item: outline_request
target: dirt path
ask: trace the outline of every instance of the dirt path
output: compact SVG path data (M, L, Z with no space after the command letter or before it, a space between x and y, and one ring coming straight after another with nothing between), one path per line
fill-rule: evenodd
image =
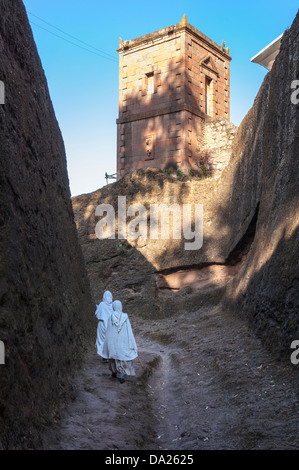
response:
M57 433L49 436L48 449L153 450L236 449L299 449L299 422L298 369L293 364L276 362L261 346L258 340L248 332L246 325L239 319L217 307L212 310L204 309L190 314L157 321L147 321L136 318L132 319L132 324L137 341L143 366L136 360L136 377L128 377L124 385L112 378L106 364L102 363L94 349L86 355L84 366L74 381L76 400L68 405Z

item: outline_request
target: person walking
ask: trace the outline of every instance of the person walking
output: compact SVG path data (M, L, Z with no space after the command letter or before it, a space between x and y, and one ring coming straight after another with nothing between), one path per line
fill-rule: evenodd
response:
M120 383L124 383L126 375L135 375L135 371L133 361L138 355L136 342L134 336L128 315L122 311L122 304L118 299L112 303L113 312L107 325L106 336L103 348L103 357L109 360L109 368L112 372L112 376L119 379Z
M110 291L106 291L103 296L103 301L98 305L96 310L95 315L99 321L97 328L97 333L96 342L97 354L103 357L103 347L106 335L106 331L108 322L113 312L112 303L113 299L112 295Z

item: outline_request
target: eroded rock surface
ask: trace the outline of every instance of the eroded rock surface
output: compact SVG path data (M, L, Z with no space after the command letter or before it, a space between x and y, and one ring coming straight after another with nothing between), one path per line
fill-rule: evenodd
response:
M282 355L289 356L291 342L299 338L299 236L298 232L299 210L299 174L298 170L299 128L299 105L294 104L291 99L293 81L299 72L299 13L291 26L283 35L280 51L271 71L266 77L252 110L244 119L241 126L242 139L238 141L240 155L249 148L253 148L256 155L262 154L260 170L253 181L259 180L258 189L259 210L254 240L246 262L227 290L227 297L231 306L241 313L243 317L248 319L250 324L266 346L278 357ZM254 196L251 190L247 195L249 200ZM256 122L254 134L252 132L252 122Z
M5 84L5 104L0 106L0 287L0 339L5 345L5 365L1 365L0 406L0 437L4 448L32 448L41 443L44 428L55 421L61 400L71 395L70 376L79 363L87 336L90 315L93 311L88 280L74 222L66 166L64 145L51 102L46 81L23 4L20 0L9 1L0 0L0 78Z

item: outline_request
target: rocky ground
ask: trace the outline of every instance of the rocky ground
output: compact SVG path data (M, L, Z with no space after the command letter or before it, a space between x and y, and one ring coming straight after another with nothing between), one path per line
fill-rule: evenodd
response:
M243 321L219 305L182 312L167 319L149 320L133 317L131 321L139 349L140 362L135 359L136 377L128 377L124 385L112 378L107 366L92 349L87 352L84 365L74 380L74 399L65 409L60 421L48 437L46 449L157 450L286 449L299 449L298 427L299 423L298 368L289 361L279 362L264 350L260 342L249 330Z

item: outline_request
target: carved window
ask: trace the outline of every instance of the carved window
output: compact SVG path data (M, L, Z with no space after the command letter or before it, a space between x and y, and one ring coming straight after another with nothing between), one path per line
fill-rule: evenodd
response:
M205 113L209 115L213 114L212 113L212 79L206 76L205 85Z
M147 74L147 94L149 95L154 93L154 73L151 73Z

